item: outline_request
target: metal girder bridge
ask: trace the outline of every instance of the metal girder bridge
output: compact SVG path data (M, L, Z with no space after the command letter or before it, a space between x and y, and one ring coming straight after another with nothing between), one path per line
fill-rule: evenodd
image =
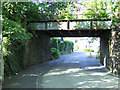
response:
M28 23L29 27L28 28L30 31L33 30L36 32L46 33L47 34L51 37L99 37L103 34L102 33L106 32L110 32L112 30L111 25L111 21L112 23L111 19L78 19L76 20L54 20L42 21L44 20L38 21L29 21Z

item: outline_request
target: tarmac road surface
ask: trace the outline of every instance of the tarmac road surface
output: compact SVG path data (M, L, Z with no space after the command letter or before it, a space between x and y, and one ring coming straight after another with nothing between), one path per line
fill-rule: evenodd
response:
M63 55L58 59L46 62L42 64L36 65L22 72L17 75L10 77L6 78L4 83L3 84L3 88L118 88L118 77L117 75L113 75L110 71L99 63L99 59L96 59L95 57L95 53L92 53L92 55L90 58L89 53L85 52L76 52L71 54L65 55Z

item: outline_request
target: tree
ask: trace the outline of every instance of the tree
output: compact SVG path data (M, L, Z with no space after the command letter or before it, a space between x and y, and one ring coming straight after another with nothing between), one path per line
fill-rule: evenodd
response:
M106 1L101 1L103 0L99 1L98 0L94 1L92 0L89 4L88 1L86 1L85 6L87 8L87 12L82 13L85 14L86 18L90 19L88 18L95 19L104 19L109 18L109 14L107 12L111 13L110 12L109 10L110 10L109 6L110 2L105 0Z

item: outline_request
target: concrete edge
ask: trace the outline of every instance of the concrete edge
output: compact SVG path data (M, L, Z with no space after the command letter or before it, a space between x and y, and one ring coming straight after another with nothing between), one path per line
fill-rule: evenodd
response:
M107 68L105 66L105 70L110 72L109 74L116 77L119 77L119 75L114 75L116 74L112 73L112 71L111 71ZM104 66L100 63L97 63L101 66Z

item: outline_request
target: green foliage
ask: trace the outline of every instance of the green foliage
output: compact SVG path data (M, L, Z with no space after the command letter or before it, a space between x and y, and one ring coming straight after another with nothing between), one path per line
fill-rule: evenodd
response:
M21 23L22 21L23 23L25 18L26 18L31 21L32 20L53 20L57 19L55 20L62 19L69 19L75 17L71 14L70 13L69 9L65 9L68 8L76 8L74 4L72 3L74 2L45 2L41 3L37 2L38 3L28 2L4 2L3 5L3 14L7 15L7 17L15 21L17 21ZM59 15L60 13L60 17Z
M24 49L25 42L31 38L32 36L32 34L27 32L28 31L21 26L21 25L16 22L5 17L3 17L3 34L2 32L3 36L3 50L4 56L3 56L5 67L4 65L5 75L11 75L16 73L24 69L23 61Z
M2 12L3 10L2 17L3 15L2 20L3 18L2 22L3 26L2 25L3 43L3 49L4 57L3 55L4 64L5 76L7 75L11 75L17 73L22 70L24 69L23 61L25 42L30 39L33 35L26 30L26 24L24 24L23 19L25 19L24 16L24 14L20 12L24 9L20 8L22 7L20 3L19 4L14 2L15 3L5 2L3 4ZM14 11L18 10L17 11L17 12ZM19 5L16 5L17 4Z
M3 23L2 21L3 25L3 30L2 34L3 32L3 37L6 37L11 40L19 40L17 41L27 40L31 38L32 36L32 34L27 32L21 25L16 22L12 20L7 19L9 18L3 17Z
M18 23L14 21L7 18L8 17L3 16L3 22L2 20L3 27L2 31L3 29L2 35L3 33L3 51L4 55L3 57L4 61L4 65L5 75L9 75L14 74L22 70L23 70L24 67L23 62L24 48L25 42L31 38L32 36L32 34L30 33Z
M55 38L51 38L51 47L53 47L57 49L57 38L53 37ZM58 39L58 43L60 43L60 39Z
M60 57L60 53L59 50L58 50L55 48L51 48L51 49L52 61L54 59L58 59Z
M59 42L62 40L58 39L58 50L60 51L61 55L67 54L73 52L73 48L74 44L72 41L64 40L64 42L62 43ZM56 48L57 50L57 38L55 37L53 38L51 38L51 46L52 48Z
M83 13L84 15L85 13L86 18L90 19L88 18L95 19L95 18L98 19L105 19L109 17L108 13L107 12L108 6L110 2L106 1L102 2L104 1L91 1L91 3L88 3L88 1L86 1L85 6L87 7L88 11Z
M23 61L24 49L24 45L20 42L16 40L12 42L9 40L4 38L3 40L5 40L3 43L3 51L4 55L3 60L4 58L4 63L5 67L4 65L5 70L4 68L5 72L5 75L11 75L17 73L22 70L24 69Z
M100 50L98 50L97 54L97 58L100 58Z
M88 52L94 52L94 50L90 49L83 49L83 51Z
M25 48L25 42L31 38L34 35L27 31L30 29L27 27L29 27L27 22L29 21L42 20L50 20L67 19L65 18L70 19L68 18L72 17L72 16L69 11L69 10L63 12L63 8L64 9L71 5L72 8L73 6L73 4L72 3L64 2L45 2L41 3L27 2L3 2L2 5L2 14L3 20L2 22L3 26L2 28L3 32L2 32L4 40L3 44L4 54L5 69L5 75L10 75L20 71L20 70L24 69L23 60L22 62ZM52 44L54 45L52 46L56 48L57 45ZM56 49L52 49L53 53L55 50ZM59 56L59 54L55 54L58 56ZM62 47L61 51L63 49ZM59 16L60 14L60 18ZM54 42L56 42L55 40ZM59 41L60 43L60 40Z
M93 37L88 41L89 45L90 43L94 43L94 41L98 41L99 38L97 37Z
M77 50L79 50L79 46L77 44Z

